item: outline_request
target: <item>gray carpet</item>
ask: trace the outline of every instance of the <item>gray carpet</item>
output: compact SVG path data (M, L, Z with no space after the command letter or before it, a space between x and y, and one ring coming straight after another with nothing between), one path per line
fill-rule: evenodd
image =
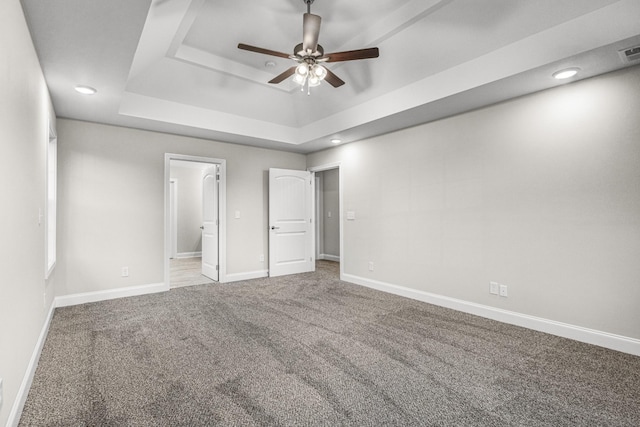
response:
M640 426L640 358L508 325L340 282L334 263L321 262L317 272L274 279L263 279L224 285L215 284L176 289L164 293L75 306L56 310L21 420L21 426L149 426L250 425L457 426Z

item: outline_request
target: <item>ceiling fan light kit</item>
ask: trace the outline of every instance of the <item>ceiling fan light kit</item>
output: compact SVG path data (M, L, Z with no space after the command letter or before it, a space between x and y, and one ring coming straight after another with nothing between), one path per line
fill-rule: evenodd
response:
M374 58L379 57L379 51L377 47L342 52L330 53L325 55L323 47L318 43L321 21L321 16L311 14L310 7L314 0L302 0L307 6L307 12L303 16L303 42L295 46L292 55L241 43L237 45L239 49L295 60L299 64L291 67L268 82L272 84L277 84L292 76L295 83L301 85L301 90L307 89L307 94L310 95L310 88L320 85L324 79L335 88L342 86L345 82L327 68L321 64L327 62L338 62Z
M327 69L320 65L315 63L309 63L304 62L296 67L295 73L293 81L301 85L301 90L304 90L305 84L307 88L312 87L319 86L322 80L324 80L327 74Z

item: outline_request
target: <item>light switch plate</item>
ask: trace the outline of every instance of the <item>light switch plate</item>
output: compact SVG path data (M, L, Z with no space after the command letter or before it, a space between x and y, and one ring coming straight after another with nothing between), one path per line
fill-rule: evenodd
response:
M498 295L499 291L499 283L495 282L490 282L490 293L496 295Z
M347 220L355 220L355 211L347 211Z

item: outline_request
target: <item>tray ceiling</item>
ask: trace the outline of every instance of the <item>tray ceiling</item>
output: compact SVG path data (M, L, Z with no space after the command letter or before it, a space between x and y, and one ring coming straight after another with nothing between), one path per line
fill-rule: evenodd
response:
M242 2L235 0L159 0L145 1L115 0L23 0L23 6L58 116L306 153L329 147L331 138L338 137L347 142L418 124L561 84L550 75L562 67L575 66L582 68L575 80L633 65L622 61L616 51L640 43L640 3L636 0L549 0L525 1L503 0L315 0L310 9L323 18L319 41L328 52L378 46L380 58L326 65L347 83L336 89L325 83L312 89L309 96L290 80L274 86L266 82L292 65L293 61L236 49L239 42L288 53L302 39L302 14L307 10L303 0L274 0L267 2ZM95 87L99 93L85 98L72 90L78 83Z

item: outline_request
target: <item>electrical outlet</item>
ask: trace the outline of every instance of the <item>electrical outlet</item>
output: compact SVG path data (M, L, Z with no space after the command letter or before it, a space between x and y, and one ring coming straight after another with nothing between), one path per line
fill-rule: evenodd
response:
M331 218L332 216L332 215L331 211L328 211L327 214L328 218Z
M490 282L490 293L496 295L498 295L499 291L499 283L495 282L491 281L493 282Z
M507 289L507 285L505 285L501 284L500 286L499 284L499 295L502 297L506 297L508 296Z
M259 261L262 262L264 262L265 258L264 260L264 254L261 254L259 257Z
M369 272L370 271L374 271L374 264L371 260L368 265Z
M235 216L234 214L235 219L240 219L241 215L239 210L238 210L236 211L235 212Z
M129 275L129 271L128 267L122 267L121 276L124 277L128 277Z

